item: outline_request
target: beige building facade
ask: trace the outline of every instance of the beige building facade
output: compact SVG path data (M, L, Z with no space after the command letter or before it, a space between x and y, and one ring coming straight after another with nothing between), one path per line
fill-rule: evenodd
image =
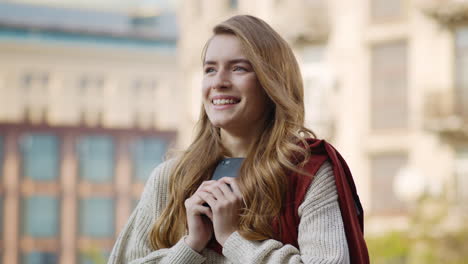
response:
M110 252L116 237L126 222L139 199L150 171L162 161L167 150L177 146L183 104L180 99L183 93L178 82L180 75L177 62L177 34L174 14L167 14L162 11L147 14L107 10L56 6L9 3L0 3L0 224L0 263L45 264L61 263L72 264L103 263Z

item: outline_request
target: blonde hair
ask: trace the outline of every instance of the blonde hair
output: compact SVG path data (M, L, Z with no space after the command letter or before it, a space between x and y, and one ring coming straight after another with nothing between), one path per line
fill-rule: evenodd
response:
M295 171L300 173L300 168L310 157L305 137L316 137L313 132L304 127L303 85L299 67L293 53L287 42L264 21L253 16L241 15L231 18L215 26L213 30L214 35L223 34L232 34L240 40L244 54L250 62L260 83L270 100L270 111L260 135L251 146L240 170L238 182L243 194L245 203L240 216L239 233L248 240L261 240L277 237L272 227L272 221L280 215L287 186L287 174ZM187 231L185 200L194 194L199 185L205 180L209 180L217 164L227 153L221 142L220 130L212 125L203 107L197 125L198 129L194 141L181 156L171 175L169 187L170 196L168 204L154 225L150 235L151 244L154 249L168 248L176 244ZM204 56L208 42L202 55Z

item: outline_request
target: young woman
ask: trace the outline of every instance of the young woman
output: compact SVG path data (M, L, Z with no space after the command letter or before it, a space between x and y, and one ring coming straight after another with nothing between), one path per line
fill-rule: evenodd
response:
M202 84L203 104L195 140L181 156L165 162L152 172L138 205L118 238L110 256L109 263L337 263L368 263L367 251L362 236L362 211L349 170L339 154L326 142L314 139L314 134L304 126L303 84L299 68L291 48L267 23L253 16L235 16L215 27L203 53L203 80ZM241 160L241 165L237 178L225 177L218 180L211 180L217 166Z

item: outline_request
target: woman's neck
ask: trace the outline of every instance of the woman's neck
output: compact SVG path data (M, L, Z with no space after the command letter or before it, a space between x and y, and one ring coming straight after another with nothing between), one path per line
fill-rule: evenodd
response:
M227 149L231 157L246 157L248 152L251 145L256 139L258 135L258 131L244 131L247 133L234 133L221 129L221 138L223 146Z

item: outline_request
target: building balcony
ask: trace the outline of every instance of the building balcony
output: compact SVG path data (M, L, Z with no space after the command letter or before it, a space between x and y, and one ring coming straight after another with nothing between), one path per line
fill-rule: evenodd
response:
M419 0L421 6L424 12L431 17L437 20L443 24L455 24L468 21L468 0Z
M426 95L424 102L424 126L427 130L438 133L441 136L451 139L468 139L468 118L467 103L461 102L457 96L453 92L447 91L432 91Z
M323 0L306 1L300 0L294 0L290 1L284 1L277 6L275 11L276 15L274 19L274 23L287 40L293 42L323 42L327 39L330 32L330 24L328 10L328 2Z

